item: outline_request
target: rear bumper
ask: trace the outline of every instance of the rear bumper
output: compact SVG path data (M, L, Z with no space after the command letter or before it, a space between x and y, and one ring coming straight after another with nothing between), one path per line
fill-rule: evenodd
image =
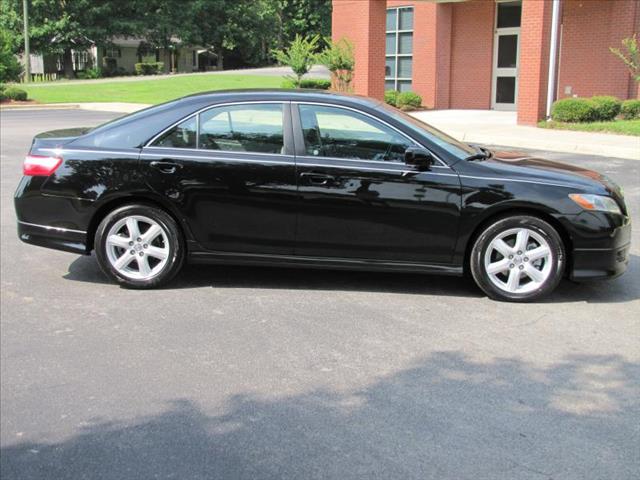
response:
M34 245L80 254L87 254L87 247L86 243L87 235L85 231L29 223L18 220L18 236L23 242Z

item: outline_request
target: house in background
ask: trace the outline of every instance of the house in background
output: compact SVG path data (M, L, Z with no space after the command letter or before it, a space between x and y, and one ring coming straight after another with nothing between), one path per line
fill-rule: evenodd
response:
M90 47L72 51L73 66L74 72L82 72L90 68L97 66L104 70L108 70L120 74L135 74L135 64L143 62L164 62L164 72L188 73L200 70L199 60L207 50L196 46L180 46L168 49L147 46L143 38L135 38L115 37L106 45L98 45L92 43ZM63 71L62 55L42 54L31 54L31 72L35 75L46 75L61 76ZM172 39L175 43L179 45L178 39Z
M609 47L620 47L621 40L640 30L640 1L633 0L333 0L332 35L335 40L345 37L354 42L356 62L354 84L355 92L381 99L385 90L414 91L421 95L426 106L438 109L492 109L517 110L518 123L533 124L547 115L547 101L570 96L613 95L621 99L640 98L640 89L622 62L609 51Z

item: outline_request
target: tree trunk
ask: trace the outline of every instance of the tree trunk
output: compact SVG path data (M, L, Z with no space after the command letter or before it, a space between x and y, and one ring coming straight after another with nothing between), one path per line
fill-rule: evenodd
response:
M219 49L217 55L217 70L223 70L223 56L222 49Z
M75 78L75 72L73 67L73 63L72 52L70 48L65 48L63 54L63 69L65 78L70 79Z

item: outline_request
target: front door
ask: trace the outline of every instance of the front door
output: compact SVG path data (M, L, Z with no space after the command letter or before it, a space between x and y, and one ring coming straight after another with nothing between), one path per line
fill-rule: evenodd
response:
M517 1L497 2L496 15L496 24L494 40L492 96L492 108L499 110L516 110L518 86L519 45L521 10L521 2Z
M445 166L420 172L404 163L404 151L416 143L388 125L366 114L342 107L313 104L299 104L297 110L299 116L294 119L298 187L300 199L296 239L296 254L305 256L364 259L439 264L450 263L457 233L460 199L460 188L457 174ZM297 115L294 107L291 114Z
M293 254L297 199L295 169L288 102L263 102L258 103L215 106L185 120L162 135L141 152L141 165L148 183L155 192L173 205L187 224L200 248L218 252L266 254Z

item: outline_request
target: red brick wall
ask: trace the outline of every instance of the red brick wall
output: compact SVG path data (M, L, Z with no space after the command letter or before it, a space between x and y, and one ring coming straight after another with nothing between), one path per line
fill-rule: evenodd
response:
M385 0L333 0L332 22L333 38L335 40L345 37L352 41L355 46L355 60L356 64L354 80L354 89L355 93L382 99L384 92L385 38L386 4Z
M564 0L563 5L562 32L562 43L560 53L558 92L558 98L575 95L586 97L597 95L613 95L623 99L637 97L638 90L623 63L609 51L609 47L620 47L622 39L640 30L640 6L636 0L614 0L602 1ZM564 93L567 86L572 86L572 92L568 94Z
M488 109L491 105L492 63L494 28L495 2L482 0L452 4L450 81L450 108Z
M546 95L549 58L549 42L551 19L551 13L552 1L523 0L520 40L518 92L517 102L518 114L518 123L533 125L545 115L546 107Z

